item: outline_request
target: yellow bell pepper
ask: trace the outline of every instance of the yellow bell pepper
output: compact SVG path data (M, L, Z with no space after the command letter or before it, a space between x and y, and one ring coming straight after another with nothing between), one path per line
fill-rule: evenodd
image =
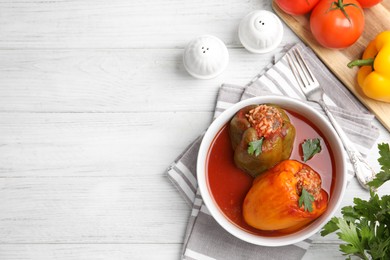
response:
M358 85L360 86L365 95L373 99L390 103L390 31L385 31L377 35L377 36L374 40L370 42L364 52L361 60L356 60L349 63L348 67L352 68L354 66L360 66L357 76Z

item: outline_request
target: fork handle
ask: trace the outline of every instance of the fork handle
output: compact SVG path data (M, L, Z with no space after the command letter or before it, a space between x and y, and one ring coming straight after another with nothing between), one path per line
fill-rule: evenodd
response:
M325 112L328 117L334 128L338 134L349 156L351 162L353 166L357 179L363 188L370 190L370 187L366 184L370 181L375 177L375 172L368 164L365 160L360 153L349 140L349 139L344 132L333 116L329 109L321 97L319 103Z

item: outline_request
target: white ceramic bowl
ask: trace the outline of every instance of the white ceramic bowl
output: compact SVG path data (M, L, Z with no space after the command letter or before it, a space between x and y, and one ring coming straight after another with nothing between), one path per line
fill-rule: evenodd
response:
M282 96L263 96L249 99L240 102L229 108L216 118L206 132L202 141L198 155L197 168L197 177L200 191L203 199L209 211L214 218L223 228L236 237L253 244L265 246L282 246L296 243L301 241L310 237L320 230L331 218L339 207L343 197L346 187L346 163L343 151L343 146L336 132L326 118L317 111L305 103L298 100ZM294 233L275 237L264 236L252 234L234 224L224 215L216 204L210 191L207 178L207 159L210 146L216 135L223 126L232 119L238 110L249 105L256 104L265 104L267 103L276 104L287 110L295 112L310 121L320 129L322 133L327 140L333 153L336 172L336 180L333 187L333 191L329 199L327 210L316 220L304 228Z

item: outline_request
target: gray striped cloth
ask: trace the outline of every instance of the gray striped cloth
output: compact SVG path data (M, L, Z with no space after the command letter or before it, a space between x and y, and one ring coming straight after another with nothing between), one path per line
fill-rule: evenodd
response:
M196 173L196 163L198 150L202 139L202 134L171 164L167 171L168 177L192 208L191 214L185 235L182 255L182 259L190 260L197 259L201 260L220 259L227 260L232 259L301 259L304 255L311 243L310 238L293 245L281 247L264 247L251 244L236 238L222 228L212 217L203 202L197 186ZM364 155L371 149L379 135L379 131L372 126L373 115L369 113L366 109L335 77L308 47L298 44L291 48L298 48L321 84L326 94L325 100L333 114L352 142L354 142L358 150ZM316 103L308 102L301 91L291 71L285 56L275 62L260 73L245 87L226 84L222 85L218 94L215 111L214 118L235 103L243 99L272 93L304 100L323 114L321 107ZM349 181L354 175L351 163L348 162Z

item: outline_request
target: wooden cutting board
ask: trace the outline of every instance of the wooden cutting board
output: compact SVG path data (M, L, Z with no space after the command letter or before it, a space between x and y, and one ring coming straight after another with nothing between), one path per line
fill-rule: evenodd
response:
M284 13L273 1L273 9L279 16L307 45L311 47L314 51L324 63L344 84L371 112L375 114L378 120L390 131L390 103L376 101L365 96L358 85L356 79L356 75L358 68L349 69L346 65L349 61L360 58L363 52L370 41L374 39L377 34L386 30L390 30L390 0L384 0L383 2L369 9L364 9L365 17L365 28L363 34L355 44L343 50L335 50L324 48L318 44L310 32L309 19L309 15L293 16Z

